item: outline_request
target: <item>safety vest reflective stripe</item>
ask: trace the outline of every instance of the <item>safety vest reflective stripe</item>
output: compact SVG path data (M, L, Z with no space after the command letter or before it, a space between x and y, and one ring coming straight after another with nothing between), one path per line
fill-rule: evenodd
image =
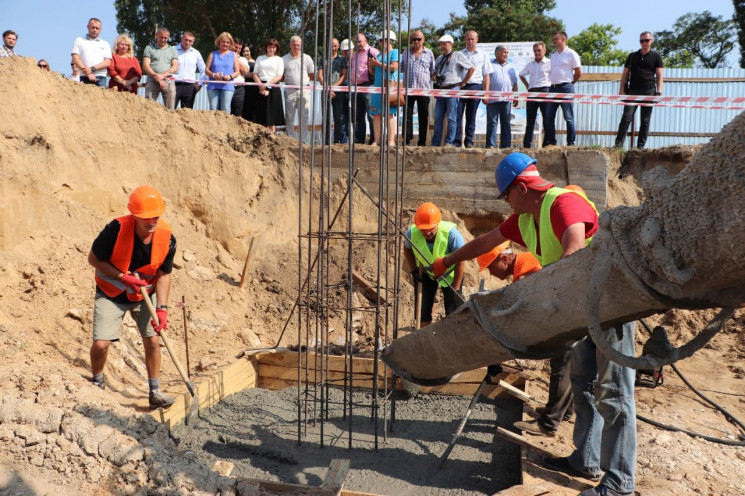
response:
M172 230L168 224L160 219L153 235L151 246L151 262L133 271L142 279L147 282L146 291L151 294L157 281L157 272L168 254ZM108 261L122 272L128 273L134 246L135 226L135 218L131 214L115 219L120 223L120 228L112 254ZM95 279L98 287L108 296L114 298L126 291L127 297L130 301L142 301L142 294L127 287L120 280L106 276L96 270Z
M595 205L587 197L584 193L576 191L553 187L546 191L541 207L539 224L539 233L537 233L533 215L526 213L519 216L518 223L520 232L527 248L538 260L544 267L559 260L564 252L561 242L555 235L550 218L550 210L553 203L558 197L564 194L578 194L597 212ZM541 256L537 254L538 239L540 235ZM585 246L590 244L592 237L586 239Z
M424 267L431 266L437 258L445 257L446 253L450 231L456 227L454 223L441 221L438 226L436 235L432 250L431 251L424 236L421 231L413 224L411 228L411 243L416 249L412 250L419 266ZM437 282L441 287L446 287L454 281L454 270ZM426 272L434 281L436 278L430 270Z

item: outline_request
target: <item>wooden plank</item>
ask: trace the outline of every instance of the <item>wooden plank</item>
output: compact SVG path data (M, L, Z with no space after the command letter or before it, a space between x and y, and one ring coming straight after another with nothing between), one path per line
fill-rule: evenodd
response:
M547 451L541 447L533 444L524 437L522 436L507 430L500 426L498 426L496 430L496 435L512 443L537 452L545 456L551 457L555 455Z
M246 359L240 359L226 367L219 372L202 381L195 384L199 403L199 409L207 409L226 397L249 387L256 387L257 381L256 364ZM177 396L173 405L167 409L159 409L149 412L153 417L166 425L169 429L177 423L182 421L190 411L192 399L187 391Z
M329 382L336 384L343 384L345 378L350 376L344 372L328 371L323 374L310 368L307 373L303 369L301 372L300 382L304 382L313 383L320 382L323 376ZM273 378L293 381L297 382L297 369L261 364L259 367L259 376L262 378ZM372 387L373 383L373 376L369 374L354 373L353 382L354 387ZM378 383L381 388L384 383L383 377L379 377Z
M340 494L348 472L351 466L350 460L346 459L332 459L324 481L320 487L330 491L335 491L334 494Z
M289 368L296 368L299 360L304 369L307 360L310 365L314 366L317 355L313 353L310 354L288 351L283 353L259 355L256 358L259 364L283 366ZM375 362L373 358L354 357L353 369L355 373L373 374L374 370ZM341 356L328 356L328 370L339 372L344 372L345 357ZM382 377L383 371L383 365L381 361L378 365L378 372Z
M353 270L352 275L355 287L362 289L363 293L371 302L375 303L386 304L386 299L383 295L378 293L377 286L369 282L359 273ZM381 288L381 292L385 292L385 288Z
M236 488L239 494L253 494L265 496L296 495L301 496L338 496L342 495L342 487L350 466L349 460L343 460L335 459L332 460L324 483L320 486L313 486L255 479L239 479L237 483Z

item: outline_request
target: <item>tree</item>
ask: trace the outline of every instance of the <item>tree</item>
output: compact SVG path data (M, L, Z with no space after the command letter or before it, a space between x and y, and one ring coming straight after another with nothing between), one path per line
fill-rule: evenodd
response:
M317 2L313 0L223 0L219 3L208 0L172 0L167 2L155 0L114 0L117 13L117 29L121 32L128 32L134 40L137 57L141 58L145 47L153 42L156 29L160 26L168 27L172 35L172 41L179 41L182 31L193 31L196 36L195 46L204 56L214 49L214 40L224 30L254 46L253 52L257 55L263 52L263 43L270 38L278 39L283 53L287 51L288 40L293 34L305 33L305 52L313 55L317 32L319 49L323 46L329 30L339 39L347 38L351 29L352 36L356 35L359 18L360 31L372 37L382 30L384 23L381 1L373 0L360 0L358 17L357 2L353 3L353 11L350 16L348 0L329 0ZM391 3L391 17L398 17L398 5L395 1ZM333 26L325 26L326 19L330 19L333 8ZM317 19L316 8L320 12Z
M614 38L622 33L622 29L611 24L603 25L595 23L576 35L569 38L568 45L580 55L582 65L596 65L600 66L611 65L620 65L624 64L628 54L623 50L616 48L619 42Z
M674 25L672 30L661 31L655 34L655 42L657 49L663 57L666 66L672 67L676 62L687 61L692 58L705 68L715 68L721 66L726 66L726 56L735 48L735 20L725 20L720 16L713 16L708 10L701 13L688 13L678 18Z
M734 19L733 19L737 27L740 50L740 67L745 69L745 0L732 0L735 10Z
M555 0L464 0L465 5L468 12L466 16L456 16L451 13L451 19L444 27L444 31L450 32L458 39L462 39L468 30L478 31L480 40L493 42L502 41L544 41L550 48L553 35L558 31L564 30L564 25L561 20L548 16L547 12L556 6Z

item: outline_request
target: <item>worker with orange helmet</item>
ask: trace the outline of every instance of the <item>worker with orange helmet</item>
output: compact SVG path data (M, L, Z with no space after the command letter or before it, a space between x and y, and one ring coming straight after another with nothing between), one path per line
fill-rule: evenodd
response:
M514 422L513 426L517 429L535 435L552 437L556 435L560 423L571 418L574 412L570 378L571 349L550 359L550 369L549 392L546 405L537 409L539 416L534 420ZM512 277L512 282L518 281L542 268L540 262L529 252L515 253L510 247L510 242L506 241L490 251L477 257L480 272L487 268L490 274L502 280Z
M512 283L522 279L526 276L541 269L540 262L529 252L515 253L509 246L511 242L507 241L488 252L476 257L480 272L488 268L490 274L502 280L505 280L512 275Z
M95 269L96 290L93 320L93 342L90 352L93 384L105 388L103 372L111 342L119 340L121 323L126 312L130 311L142 336L149 387L149 404L151 408L167 407L174 402L174 398L167 396L160 391L160 370L161 358L159 334L167 329L168 301L176 242L170 226L160 219L165 211L165 203L159 192L150 186L140 186L131 193L127 207L130 214L119 217L107 224L94 241L87 260ZM146 290L156 308L159 325L152 321L141 292L143 286Z
M442 220L442 215L437 206L429 202L425 202L419 206L415 214L414 223L407 231L404 245L404 256L415 283L420 282L422 287L420 322L420 328L432 323L432 310L438 286L442 289L446 315L448 315L457 309L463 301L460 292L464 271L464 262L456 264L453 270L444 275L439 281L429 270L420 277L420 268L429 268L435 260L453 252L464 245L464 238L453 223Z

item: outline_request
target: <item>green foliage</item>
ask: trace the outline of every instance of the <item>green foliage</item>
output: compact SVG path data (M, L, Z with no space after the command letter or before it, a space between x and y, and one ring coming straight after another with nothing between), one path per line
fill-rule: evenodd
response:
M568 42L568 46L575 50L580 56L582 64L587 66L594 65L600 66L611 65L620 65L624 64L628 54L624 51L617 48L618 42L615 37L622 33L622 29L611 24L603 25L595 23L576 35L569 38Z
M555 7L555 0L464 0L468 12L466 16L456 16L451 13L451 19L444 27L444 31L451 33L458 40L462 39L466 31L473 30L479 33L479 39L484 42L517 41L544 41L550 48L553 35L556 31L564 30L563 21L546 15L547 11Z
M735 48L735 20L725 20L720 16L713 16L708 10L701 13L689 13L677 18L672 30L661 31L655 34L655 46L662 56L666 67L692 67L695 62L706 68L715 68L726 65L726 57Z
M740 49L740 67L745 69L745 0L732 0L734 6L735 12L733 20L737 26Z
M117 29L121 32L129 32L133 39L137 56L141 58L145 47L154 41L154 33L159 26L167 26L171 32L171 43L179 42L182 31L193 31L196 36L195 46L205 58L209 52L215 49L214 40L221 32L226 31L253 46L252 53L255 57L263 53L265 40L275 38L279 41L282 53L287 53L290 36L301 33L305 35L306 53L313 54L317 35L319 47L324 45L330 30L339 40L356 35L359 20L360 31L372 39L383 29L384 21L381 2L374 0L361 0L359 14L356 1L352 3L352 21L350 25L348 12L349 2L345 0L318 2L311 0L223 0L219 3L208 0L114 0L117 13ZM398 3L392 3L391 25L395 26L398 18ZM324 25L331 16L333 9L333 26ZM321 14L316 16L316 7Z

